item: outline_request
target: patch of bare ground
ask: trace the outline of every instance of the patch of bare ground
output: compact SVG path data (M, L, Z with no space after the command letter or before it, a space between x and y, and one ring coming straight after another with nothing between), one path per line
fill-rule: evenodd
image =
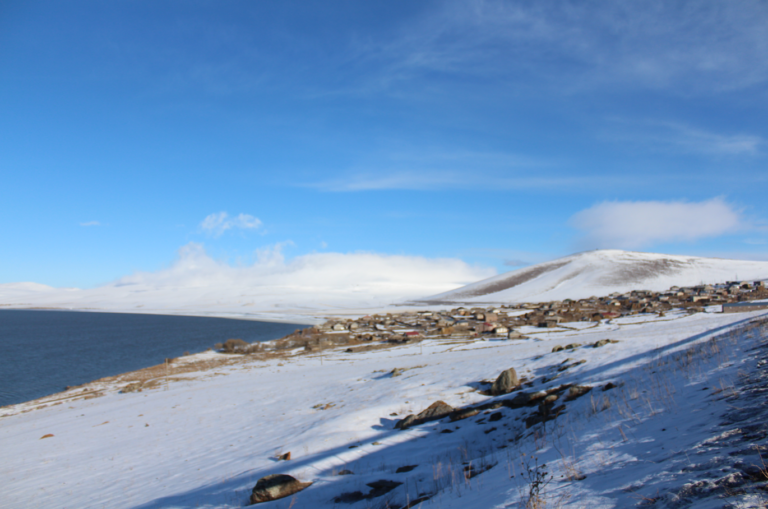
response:
M661 276L668 276L676 274L679 270L685 267L687 263L669 259L660 259L656 260L632 260L631 264L626 265L619 269L615 270L604 276L599 280L599 284L606 285L631 284L639 284L649 279Z
M465 292L454 294L451 300L485 295L499 292L525 283L541 275L553 271L566 265L570 262L559 262L517 271L508 277L490 284L473 289Z

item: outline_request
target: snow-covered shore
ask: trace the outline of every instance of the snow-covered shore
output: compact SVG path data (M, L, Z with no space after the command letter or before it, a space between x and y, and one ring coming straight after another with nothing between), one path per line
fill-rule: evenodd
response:
M269 507L397 507L425 495L424 507L514 507L530 495L531 476L547 472L554 477L541 490L553 506L592 507L627 507L653 498L667 505L685 489L696 507L721 507L724 501L757 504L762 500L742 470L759 459L747 445L765 445L765 434L733 442L735 430L722 426L739 393L740 374L758 372L753 347L766 344L766 327L749 325L761 316L759 312L736 314L678 312L662 317L642 315L618 319L580 330L542 329L527 340L442 339L359 353L338 350L253 361L243 357L232 363L218 363L222 355L209 352L183 360L200 365L142 392L117 393L125 381L101 382L99 398L62 400L30 412L33 402L4 408L0 422L2 501L4 507L239 507L246 504L256 480L271 473L286 473L313 484L294 498L264 504ZM483 395L484 383L511 366L531 383L524 391L556 390L566 383L593 387L589 394L565 403L565 412L552 421L526 428L525 420L537 411L537 405L515 408L504 406L452 423L445 419L401 431L393 429L396 421L441 400L456 408L503 400L515 395L494 397ZM384 495L347 504L351 494L372 492L366 484L381 480L403 483ZM731 498L717 498L725 493L716 482L731 474ZM588 346L604 338L619 341L599 348ZM276 454L291 451L291 461L276 461ZM553 346L583 345L554 353ZM395 473L399 467L416 465L410 472ZM704 480L708 482L695 489L685 486ZM399 377L391 374L394 368L405 369ZM338 475L345 468L355 474ZM609 382L617 387L602 391Z

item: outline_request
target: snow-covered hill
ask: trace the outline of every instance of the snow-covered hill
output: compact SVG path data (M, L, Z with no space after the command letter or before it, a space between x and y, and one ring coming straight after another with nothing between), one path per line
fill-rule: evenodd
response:
M258 479L277 473L313 484L296 495L253 507L269 509L466 509L547 507L608 509L634 507L715 509L766 507L768 432L765 392L768 385L768 324L763 313L690 313L680 310L665 315L637 315L593 323L575 322L557 330L530 327L528 340L512 341L497 338L437 337L384 349L348 352L346 346L318 352L293 352L285 356L232 358L208 351L156 369L142 392L127 389L126 382L100 381L40 400L0 409L0 506L5 508L232 509L245 506ZM439 400L464 413L399 430L394 423L410 414L417 414ZM512 394L491 396L484 392L501 371L514 368L526 383ZM290 451L291 460L276 459ZM183 371L188 362L198 370Z
M458 303L489 302L499 303L532 302L584 298L634 290L662 291L674 286L692 286L700 284L742 280L759 280L768 278L768 262L736 260L609 250L598 250L577 254L502 274L444 293L425 298L421 302Z

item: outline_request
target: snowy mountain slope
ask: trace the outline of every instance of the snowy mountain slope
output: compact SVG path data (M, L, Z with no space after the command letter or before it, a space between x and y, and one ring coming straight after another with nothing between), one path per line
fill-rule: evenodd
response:
M737 280L759 280L768 278L768 262L735 260L609 250L598 250L577 254L499 275L447 292L422 299L421 302L440 303L459 303L486 302L503 303L526 302L543 302L552 300L577 299L633 290L663 291L673 286L691 286L707 283L718 283Z
M341 349L286 359L252 361L193 374L151 390L121 394L108 385L102 398L58 401L51 397L46 408L26 412L34 403L0 409L0 506L11 508L225 508L244 507L257 480L267 474L286 473L314 484L294 497L260 505L266 509L402 507L418 498L429 497L414 508L524 508L536 475L544 475L540 495L550 507L624 508L656 502L655 507L764 507L767 495L761 490L759 447L766 448L764 393L759 382L768 353L768 324L752 323L761 313L728 314L675 312L663 317L641 315L602 322L584 330L539 330L527 341L437 339L391 349L352 354ZM441 400L455 407L500 401L516 395L489 397L476 390L509 366L532 383L523 391L556 391L565 384L589 385L592 391L570 402L563 391L555 405L565 404L565 412L553 421L526 426L526 420L537 412L537 404L514 409L501 405L455 423L445 419L400 431L394 429L395 421ZM387 480L393 491L375 496L368 484ZM606 337L619 342L597 348L587 346ZM556 353L552 348L569 344L585 345ZM274 456L291 451L291 461L277 461ZM396 377L388 373L394 368L412 368ZM194 356L202 360L221 354L207 353Z

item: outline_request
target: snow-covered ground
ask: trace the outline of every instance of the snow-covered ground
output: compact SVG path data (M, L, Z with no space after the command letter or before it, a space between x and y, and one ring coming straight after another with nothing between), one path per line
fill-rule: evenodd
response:
M512 271L447 292L422 299L426 302L461 303L497 303L542 302L557 300L587 298L591 296L604 296L614 292L622 293L634 290L664 291L673 286L690 286L719 283L727 281L750 281L768 279L768 262L758 261L733 260L611 250L597 250L580 253L548 262Z
M768 329L758 312L737 314L673 312L662 318L652 315L605 321L585 330L540 330L524 341L485 339L433 339L389 349L351 353L340 350L265 361L251 361L184 375L188 378L145 391L120 394L114 386L99 398L62 401L59 405L28 411L35 402L0 409L0 507L88 508L242 507L259 477L282 472L314 484L293 497L263 504L264 508L395 508L424 496L428 499L412 507L459 508L523 507L537 485L548 507L764 507L768 499L759 451L768 462L765 398ZM568 402L564 390L555 405L565 404L565 412L552 421L526 426L525 420L539 411L536 405L514 408L502 405L456 423L444 419L400 431L393 429L396 421L441 400L454 407L509 400L518 393L494 397L481 394L501 371L512 367L532 385L520 389L529 393L571 384L593 387L589 393ZM377 498L368 484L380 481L403 483ZM596 348L591 345L602 338L619 341ZM276 455L291 451L291 461L277 461ZM583 345L553 353L553 346ZM192 356L201 361L214 359L218 354ZM393 368L408 368L399 376L391 376ZM397 474L398 467L415 467Z

